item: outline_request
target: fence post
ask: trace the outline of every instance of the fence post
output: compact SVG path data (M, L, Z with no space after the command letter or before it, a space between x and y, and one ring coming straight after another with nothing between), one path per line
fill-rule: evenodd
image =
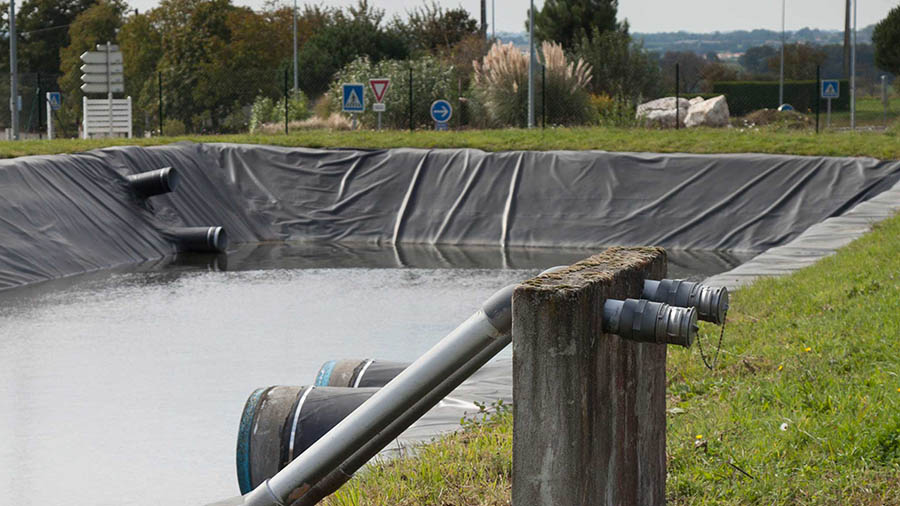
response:
M543 275L519 285L514 291L512 307L514 425L512 496L514 506L589 505L663 505L665 501L665 441L666 345L628 341L602 332L602 309L607 298L640 298L644 279L663 279L667 268L665 251L658 248L612 248L559 272Z
M413 70L412 65L410 62L409 73L409 128L410 132L414 132L413 107Z
M38 130L39 135L39 139L43 139L43 110L42 106L45 101L43 93L42 86L41 74L38 72L36 76L37 80L37 90L36 94L37 102Z
M544 129L546 125L546 98L545 94L546 84L546 68L543 64L541 68L542 69L541 100L542 114L541 119L542 125L542 129Z
M680 99L680 67L679 63L676 63L675 68L675 105L676 113L675 120L675 128L678 129L680 128L680 109L679 105Z
M286 136L289 132L289 115L288 82L288 71L285 67L284 74L284 98L285 102L284 109L284 128Z
M816 88L815 92L816 100L816 133L819 134L820 109L821 89L821 67L817 64L816 77Z
M163 96L162 79L161 72L158 72L158 106L159 128L159 135L163 137L163 127L164 123L163 112Z

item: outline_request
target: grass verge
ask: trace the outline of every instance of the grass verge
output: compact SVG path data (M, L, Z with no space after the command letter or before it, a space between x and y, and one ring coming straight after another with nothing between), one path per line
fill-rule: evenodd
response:
M670 504L772 504L869 505L900 504L900 215L876 225L873 231L826 259L786 277L765 279L734 293L719 364L713 372L702 366L697 345L689 350L670 348L668 370L668 500ZM416 456L374 466L361 473L325 503L331 505L509 505L512 419L504 412L484 423L470 423L463 431L427 446ZM708 351L718 336L718 328L705 325L700 336Z
M426 148L475 148L488 151L529 150L595 150L668 153L673 152L698 153L758 153L833 156L867 156L882 159L900 159L900 123L886 132L830 132L817 135L809 131L794 131L769 128L739 129L710 129L654 130L631 128L563 128L537 129L469 130L445 132L425 131L356 131L352 132L316 130L297 132L286 135L234 135L167 137L124 139L71 139L0 142L0 157L7 158L28 155L71 153L110 146L127 145L152 146L181 141L206 142L226 142L319 148L353 148L374 149L403 147Z

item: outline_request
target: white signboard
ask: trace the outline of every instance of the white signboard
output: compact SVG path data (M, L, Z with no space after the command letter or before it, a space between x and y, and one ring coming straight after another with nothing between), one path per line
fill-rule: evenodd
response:
M86 83L81 85L80 89L85 93L124 93L124 83L113 83L109 88L105 82L103 83Z
M98 52L90 51L82 54L80 58L83 63L90 64L107 64L107 56L106 52ZM122 52L110 52L108 62L114 64L123 64Z
M117 134L124 134L131 139L132 135L132 101L130 96L124 99L90 99L83 97L83 106L82 137L86 139L98 136L113 136Z
M109 67L109 72L116 74L120 74L124 72L123 64L112 64L108 65L104 64L85 64L80 67L81 71L86 74L92 73L96 74L101 73L105 74L107 71L107 67Z

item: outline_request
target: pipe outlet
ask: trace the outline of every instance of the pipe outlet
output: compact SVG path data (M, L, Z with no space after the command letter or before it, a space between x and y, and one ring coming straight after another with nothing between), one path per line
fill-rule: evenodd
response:
M606 299L603 311L603 326L604 332L618 335L629 340L662 344L671 344L690 347L698 331L697 318L697 310L692 307L678 307L642 299L628 299L624 300Z
M167 167L161 169L125 176L132 190L141 198L145 199L152 196L159 195L171 192L175 190L178 184L180 178L177 171L171 167Z
M225 229L219 226L214 227L188 227L171 229L170 233L177 247L179 252L188 253L224 253L228 246L228 238Z
M660 302L679 307L693 307L697 309L698 319L720 325L724 323L729 304L729 297L727 288L710 286L699 283L682 280L665 279L660 281L644 280L642 298L656 302Z

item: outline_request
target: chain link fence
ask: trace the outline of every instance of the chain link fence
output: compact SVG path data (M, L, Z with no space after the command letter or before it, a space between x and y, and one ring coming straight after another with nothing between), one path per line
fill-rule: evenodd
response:
M289 69L276 69L244 79L218 81L199 70L179 73L178 78L159 71L138 82L125 83L127 94L132 96L135 136L241 133L279 134L304 129L351 129L377 129L379 114L372 109L376 100L367 80L386 77L392 81L385 95L380 128L391 130L419 130L437 127L429 112L434 101L444 98L454 109L447 126L451 129L525 128L530 124L527 64L506 77L488 73L485 69L463 72L431 57L407 61L355 62L339 72L322 96L312 99L293 89L293 77ZM840 79L840 99L832 101L830 117L826 101L819 98L820 84L813 75L810 79L785 81L782 101L793 106L794 114L775 114L779 104L779 81L712 82L712 92L689 91L682 75L661 76L671 89L653 97L630 100L590 93L577 76L560 70L545 59L534 69L533 127L546 128L561 126L674 127L676 123L653 123L635 117L639 103L665 97L699 100L725 95L729 111L728 126L736 128L757 128L769 125L791 129L816 129L818 119L818 129L845 129L850 127L849 82ZM874 75L858 79L856 122L857 129L878 131L900 121L900 99L888 80ZM60 91L61 74L19 73L19 129L21 138L42 138L46 136L47 112L46 92ZM81 93L63 93L62 108L52 113L56 137L79 137L81 117ZM366 111L355 116L341 112L341 83L363 83ZM9 139L11 116L10 107L1 107L0 124ZM0 74L0 95L10 96L10 74ZM678 127L682 127L690 106L681 100Z

